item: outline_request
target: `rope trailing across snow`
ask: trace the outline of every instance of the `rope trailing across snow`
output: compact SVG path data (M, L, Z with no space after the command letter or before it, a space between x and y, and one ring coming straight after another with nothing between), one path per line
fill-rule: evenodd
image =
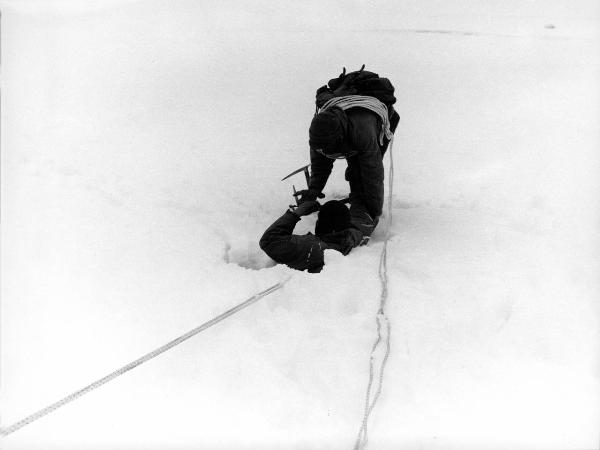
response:
M193 329L181 336L154 350L83 388L44 408L19 421L8 427L0 429L0 436L6 436L35 421L63 406L92 391L125 373L163 353L243 309L251 305L259 300L283 287L290 277L256 294L243 302L212 319Z
M387 218L386 232L382 251L380 256L379 271L379 276L381 285L380 304L376 317L377 329L377 337L374 343L370 354L369 377L366 394L363 420L355 443L354 450L361 450L365 448L368 440L368 421L371 414L382 391L384 370L390 353L390 323L385 311L385 307L388 296L387 252L392 220L393 178L393 157L392 152L393 136L389 144L389 151L390 157ZM377 358L378 362L378 367L376 367L376 353L380 348L381 344L385 346L383 350L383 355Z

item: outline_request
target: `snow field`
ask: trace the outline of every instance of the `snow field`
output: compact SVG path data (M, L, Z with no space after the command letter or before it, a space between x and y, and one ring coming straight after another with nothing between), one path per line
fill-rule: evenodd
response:
M335 449L352 447L361 420L379 293L377 269L384 231L385 216L369 245L345 257L327 251L325 271L315 276L274 265L257 247L260 234L291 202L291 184L303 185L302 174L285 184L278 180L307 161L307 132L315 89L344 65L352 70L364 64L395 82L401 123L394 143L395 193L389 257L392 348L382 396L371 420L369 448L507 449L594 448L598 441L598 291L598 76L598 10L591 2L571 2L471 4L460 2L402 2L370 12L358 3L322 6L322 16L310 12L313 5L261 2L249 7L236 3L117 3L108 8L49 10L39 4L6 2L2 19L2 424L8 425L180 335L292 274L284 288L178 347L3 440L2 448L238 448ZM334 198L347 194L342 163L338 163L325 193ZM312 229L314 217L300 223L298 233Z

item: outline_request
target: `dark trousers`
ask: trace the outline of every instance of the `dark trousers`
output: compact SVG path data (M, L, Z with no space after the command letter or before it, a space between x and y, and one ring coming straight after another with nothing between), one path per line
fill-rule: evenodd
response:
M378 223L380 217L372 217L367 210L363 202L358 196L350 199L350 207L351 221L363 234L366 238L370 237Z
M360 167L356 157L349 157L347 161L348 166L345 172L345 179L349 182L350 188L350 210L353 222L363 233L367 237L371 235L378 223L380 217L372 217L363 203L361 194L362 190ZM400 120L399 114L390 105L389 109L390 125L391 132L395 132ZM386 153L390 140L384 137L383 145L380 147L382 160Z

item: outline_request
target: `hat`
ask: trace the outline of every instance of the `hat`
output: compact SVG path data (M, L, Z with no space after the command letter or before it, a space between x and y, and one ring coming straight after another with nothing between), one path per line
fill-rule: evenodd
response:
M311 149L323 149L326 153L328 149L334 150L341 144L347 129L348 119L344 111L338 107L331 107L322 111L314 116L311 122L309 130L309 145Z
M344 230L351 226L351 218L350 211L343 202L336 200L331 200L322 205L319 211L317 221L315 227L315 234L319 236Z

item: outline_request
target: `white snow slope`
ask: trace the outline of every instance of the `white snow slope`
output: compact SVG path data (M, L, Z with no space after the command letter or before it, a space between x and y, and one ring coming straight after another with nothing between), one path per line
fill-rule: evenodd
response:
M216 1L72 2L4 1L2 5L2 318L1 327L2 423L5 427L193 328L291 274L284 288L179 346L72 403L4 438L1 449L352 449L361 421L380 287L377 272L386 216L369 245L344 256L328 253L324 271L316 276L273 264L257 247L261 234L290 204L291 183L302 186L302 176L284 184L279 179L308 161L307 131L314 109L314 90L343 69L356 70L362 63L395 83L401 120L393 149L395 178L389 261L391 351L381 397L370 421L368 449L597 449L600 441L599 278L600 11L596 1L302 1ZM329 198L348 193L340 161L325 191ZM308 232L315 218L301 222L296 231Z

